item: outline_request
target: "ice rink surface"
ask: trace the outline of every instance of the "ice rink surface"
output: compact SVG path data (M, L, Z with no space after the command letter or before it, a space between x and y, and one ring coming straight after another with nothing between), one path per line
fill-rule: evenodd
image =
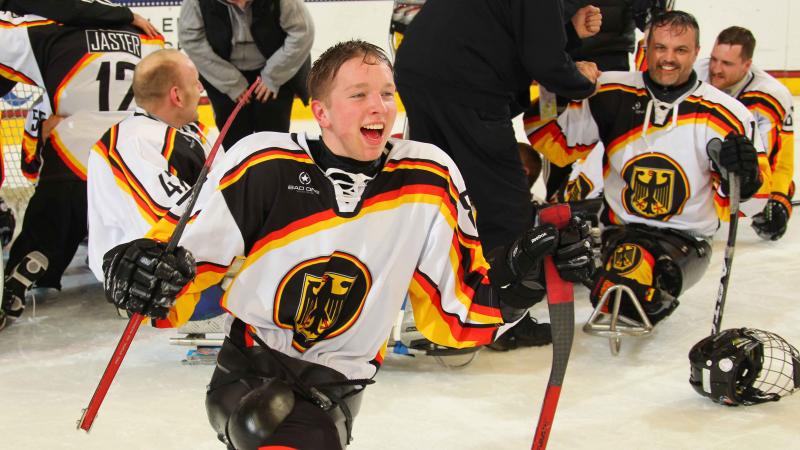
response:
M89 434L76 430L76 422L91 396L126 323L106 301L79 255L65 276L65 288L58 297L29 306L22 319L0 333L0 449L187 449L224 449L207 423L203 397L213 366L183 366L187 348L168 343L175 331L141 327ZM692 345L709 334L727 229L724 224L715 237L711 265L700 282L680 297L681 306L648 337L623 339L621 354L612 357L607 340L585 334L580 330L591 311L586 288L577 288L575 340L549 444L550 449L798 449L800 394L777 402L747 407L724 407L696 394L689 384L688 352ZM550 370L551 346L500 353L484 350L464 369L446 369L430 357L388 356L373 385L368 388L360 414L355 423L352 450L436 449L449 450L526 449L530 446ZM747 219L741 220L723 327L754 327L777 333L794 345L800 345L800 223L795 215L783 240L766 243L754 234ZM547 321L547 305L533 307L534 315Z

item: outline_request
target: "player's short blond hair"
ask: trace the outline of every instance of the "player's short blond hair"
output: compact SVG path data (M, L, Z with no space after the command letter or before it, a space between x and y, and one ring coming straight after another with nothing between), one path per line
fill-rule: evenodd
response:
M314 63L309 73L307 81L307 87L312 98L324 100L328 94L332 83L342 65L351 59L357 57L362 57L362 63L373 65L385 64L389 69L393 71L392 63L381 48L373 44L360 40L351 40L336 44L325 51Z
M148 55L137 64L134 74L132 86L136 103L142 105L157 101L165 97L173 86L184 87L180 67L187 57L177 50L173 49L162 49Z

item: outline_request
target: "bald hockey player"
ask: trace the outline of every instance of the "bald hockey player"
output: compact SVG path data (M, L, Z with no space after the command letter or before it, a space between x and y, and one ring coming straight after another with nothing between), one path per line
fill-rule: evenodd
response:
M751 32L743 27L733 26L724 30L718 35L710 57L699 61L695 67L699 78L706 81L740 101L754 115L766 150L772 172L769 199L763 211L753 217L752 226L758 235L767 240L779 240L785 232L792 210L791 199L794 192L793 174L794 164L793 97L786 87L766 72L752 64L756 41Z
M584 156L599 142L603 142L604 206L600 219L606 226L603 235L603 266L596 276L590 298L595 305L611 285L622 284L631 288L652 324L662 320L678 306L677 297L698 280L707 267L711 251L709 240L718 228L719 220L729 217L728 182L721 173L736 173L741 180L742 211L752 215L762 210L769 194L770 169L753 116L740 103L698 78L692 69L699 50L699 28L693 16L682 11L669 11L654 18L648 38L648 70L644 72L605 72L600 79L601 85L597 94L588 100L571 103L557 119L543 121L533 117L532 145L555 164L567 164ZM724 140L720 161L713 163L707 154L707 144L714 138ZM642 321L631 302L623 302L621 314Z
M0 68L6 78L44 88L53 114L64 119L52 130L42 149L43 164L38 185L28 205L20 234L12 246L7 266L0 323L6 324L5 316L19 317L24 309L26 290L35 282L37 286L60 289L60 278L80 243L87 236L86 169L89 150L108 128L131 113L135 107L131 85L133 69L143 56L164 46L162 38L150 39L131 26L111 27L70 27L39 16L28 15L19 17L8 12L0 14L0 37L4 43L0 50Z
M587 277L592 266L586 226L577 220L560 233L550 226L531 228L511 245L497 250L491 272L482 252L463 179L453 161L434 145L389 138L396 115L395 92L391 63L379 47L360 41L350 41L330 47L312 67L309 79L314 117L322 129L321 138L304 134L258 133L241 140L225 154L200 193L200 205L174 253L164 254L165 244L143 238L111 249L104 258L107 297L123 308L157 317L166 315L178 292L190 294L218 280L235 257L247 258L221 302L230 313L225 340L205 399L209 420L219 436L231 448L245 450L270 445L292 448L341 449L348 444L365 385L370 384L383 359L389 331L408 292L419 330L433 343L460 348L489 343L544 295L540 268L542 256L553 253L562 277L573 281Z
M87 183L89 223L89 243L88 248L89 266L98 280L103 281L102 257L110 249L124 242L143 237L173 207L188 198L186 194L197 179L210 149L210 144L198 121L197 105L203 89L197 70L189 58L177 50L163 49L148 55L136 66L132 85L137 108L134 114L110 128L95 145L89 157ZM176 317L174 323L184 322L188 317Z

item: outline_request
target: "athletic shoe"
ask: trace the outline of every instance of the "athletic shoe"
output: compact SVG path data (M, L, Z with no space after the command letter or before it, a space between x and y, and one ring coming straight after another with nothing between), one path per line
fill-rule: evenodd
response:
M7 315L12 318L16 318L20 317L25 307L25 298L26 292L34 282L44 274L48 265L48 259L41 253L37 251L33 251L28 254L16 265L5 279L3 293L2 308Z
M527 347L548 345L552 342L551 327L549 323L539 323L527 313L515 326L508 330L495 341L487 345L488 348L497 351L506 351L515 349L519 347Z

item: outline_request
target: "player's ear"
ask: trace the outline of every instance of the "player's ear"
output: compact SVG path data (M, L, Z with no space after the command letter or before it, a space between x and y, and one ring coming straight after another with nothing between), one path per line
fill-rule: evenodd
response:
M312 113L316 121L317 121L321 128L326 128L330 126L329 112L327 108L322 101L315 99L311 100L311 107Z
M169 95L170 103L174 105L180 106L182 103L182 97L179 88L176 86L172 86L169 90Z

